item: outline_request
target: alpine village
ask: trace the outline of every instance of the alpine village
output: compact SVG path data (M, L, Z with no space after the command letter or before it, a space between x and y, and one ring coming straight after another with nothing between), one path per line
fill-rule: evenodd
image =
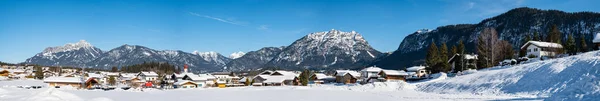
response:
M9 81L13 80L34 79L42 80L46 85L22 86L26 88L33 88L50 87L58 89L71 88L81 90L90 90L99 89L109 91L117 89L142 91L150 89L170 90L174 89L231 88L251 86L255 87L278 86L304 86L333 84L338 85L361 85L382 82L425 82L442 75L449 77L458 77L493 67L511 67L536 62L553 60L598 50L600 46L600 27L591 23L600 23L600 13L588 12L566 12L555 10L543 10L532 8L523 7L513 9L500 15L486 19L477 24L462 24L442 26L434 30L422 29L405 37L397 51L383 53L371 48L362 36L355 31L347 32L333 29L329 31L311 33L288 46L274 47L266 47L259 50L245 53L238 57L225 57L213 52L204 53L200 52L189 53L180 51L164 50L156 50L137 45L124 45L109 51L102 51L83 40L63 46L51 47L22 63L15 64L1 63L0 78ZM59 58L76 54L80 58Z

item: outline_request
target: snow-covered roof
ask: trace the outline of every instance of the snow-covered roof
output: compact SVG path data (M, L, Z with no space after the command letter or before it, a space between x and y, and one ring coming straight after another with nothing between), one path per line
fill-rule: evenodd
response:
M415 66L407 68L407 71L412 72L418 71L419 70L427 68L424 66Z
M286 80L286 77L284 76L271 76L266 80L262 82L265 83L281 83Z
M116 72L106 72L105 75L110 76L118 76L120 74Z
M477 57L479 56L477 55L464 54L464 58L467 59L471 60L476 59L474 60L479 59Z
M522 49L527 48L527 46L531 45L529 44L533 45L538 46L536 47L549 48L563 48L563 46L561 44L548 42L534 41L529 41L520 48Z
M404 75L405 76L409 74L404 71L400 70L382 70L381 72L385 73L387 75Z
M338 74L335 76L343 76L347 74L349 74L355 77L359 77L360 75L361 74L355 71L347 70L336 70L336 74Z
M173 83L176 85L182 85L187 83L191 83L195 84L197 83L187 80L180 80L180 81Z
M208 79L216 79L216 77L210 74L199 74L198 76Z
M45 79L44 80L45 83L52 82L68 83L80 83L84 82L81 78L75 77L49 77Z
M193 75L185 75L187 76L193 81L198 81L207 80L207 78L203 77L198 76L200 75L195 75L191 74Z
M159 75L155 72L149 71L151 72L142 72L144 71L140 72L140 74L142 74L146 76L152 76L150 77L154 76L158 76Z
M131 73L123 73L122 72L121 77L127 77L131 78L137 76L135 74Z
M593 38L593 43L600 43L600 33L596 33L594 39Z
M361 71L372 72L381 72L379 71L384 70L380 68L375 66L371 66L373 67L368 67L361 70Z
M91 73L87 73L89 78L103 78L104 76L100 74Z
M213 72L215 73L211 73L211 75L229 75L232 73L230 72Z
M334 78L332 76L328 76L322 73L317 73L313 74L315 75L317 79L321 79Z

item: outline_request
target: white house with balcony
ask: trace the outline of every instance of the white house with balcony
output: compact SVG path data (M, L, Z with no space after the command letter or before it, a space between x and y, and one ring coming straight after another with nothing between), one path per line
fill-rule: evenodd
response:
M361 76L360 77L361 83L370 83L375 81L368 81L374 78L375 79L379 77L378 75L381 70L384 70L380 68L375 66L371 66L373 67L368 67L361 70L360 72Z
M527 56L534 55L532 56L539 57L544 57L553 56L557 55L556 51L564 49L563 48L563 46L561 44L549 42L533 41L528 41L528 42L524 44L521 48L521 50L525 50L527 54L525 55Z

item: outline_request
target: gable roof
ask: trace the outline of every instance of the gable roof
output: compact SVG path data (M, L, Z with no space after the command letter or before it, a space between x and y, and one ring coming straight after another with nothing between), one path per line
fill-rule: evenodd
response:
M404 71L400 70L382 70L381 72L385 73L387 75L398 75L405 76L409 74Z
M596 33L594 39L593 38L593 43L600 43L600 33Z
M190 83L197 84L197 83L187 80L180 80L180 81L173 83L176 85L184 85L182 84Z
M538 47L547 48L563 48L563 46L561 44L549 42L533 41L528 41L528 42L524 44L521 48L522 49L526 48L530 45L533 45Z
M416 71L427 68L424 66L415 66L407 68L407 71L412 72Z
M343 76L347 74L350 74L351 76L358 77L360 76L360 73L356 72L357 71L345 70L336 70L336 76Z
M325 75L326 74L320 73L316 73L312 76L316 76L317 79L322 79L333 78L333 77Z
M384 70L380 68L375 66L371 66L373 67L368 67L361 70L361 71L372 72L381 72L379 71Z
M186 78L186 77L193 81L198 81L207 80L207 78L201 77L199 75L189 74L183 74L185 75L184 78Z
M140 72L140 74L142 74L146 76L157 76L159 75L155 72L149 71L151 72L142 72L144 71Z

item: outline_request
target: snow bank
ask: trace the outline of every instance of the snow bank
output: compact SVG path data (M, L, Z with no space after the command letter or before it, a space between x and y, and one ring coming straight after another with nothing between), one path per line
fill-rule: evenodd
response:
M419 85L417 90L426 92L447 93L459 93L482 94L505 94L525 96L534 96L556 100L583 100L600 99L600 51L595 51L578 55L556 59L535 62L514 66L497 67L481 70L475 73Z
M20 99L23 101L84 101L81 98L73 94L61 91L53 88L50 88L45 91L34 94L33 95L26 98Z

